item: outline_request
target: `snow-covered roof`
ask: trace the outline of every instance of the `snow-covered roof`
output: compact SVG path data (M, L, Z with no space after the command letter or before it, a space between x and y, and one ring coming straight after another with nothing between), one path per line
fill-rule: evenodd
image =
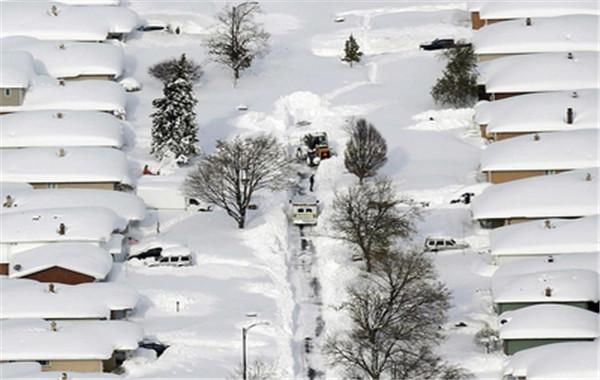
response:
M481 171L553 170L564 170L577 169L600 166L600 160L598 155L599 147L599 135L598 130L578 130L520 136L491 144L482 152L481 161Z
M590 252L588 253L580 253L565 255L558 255L550 257L546 256L542 257L537 257L510 262L504 264L499 267L494 274L494 277L498 279L509 278L526 274L555 271L582 270L594 270L600 274L600 252Z
M472 40L477 54L527 53L552 52L598 51L600 47L598 43L598 29L599 19L597 15L568 15L556 17L534 19L531 26L526 26L525 21L521 19L497 23L482 28L475 32Z
M18 51L12 52L3 52L0 55L0 87L5 88L28 88L36 74L34 67L34 61L32 55L26 52Z
M480 15L482 19L508 19L532 17L550 17L574 14L589 14L596 15L600 14L600 10L595 0L559 1L540 1L530 0L528 1L492 1L482 2L479 8Z
M0 342L0 360L4 361L51 360L94 360L110 358L115 350L135 350L143 337L142 327L132 322L124 321L62 321L56 322L56 331L52 330L50 322L39 319L20 319L18 320L4 320L0 326L0 332L3 338Z
M597 313L577 307L558 304L538 304L519 309L506 312L500 315L499 319L501 324L499 329L500 339L558 339L581 338L595 338L599 336L600 317Z
M600 171L597 167L589 169L576 170L553 175L535 177L512 181L487 187L482 193L473 199L471 208L474 219L539 218L564 217L576 217L598 215L600 202L598 188Z
M116 149L99 147L71 147L67 148L42 148L4 149L0 150L0 159L2 163L0 167L0 176L3 180L15 182L38 183L95 183L99 182L132 184L132 180L130 176L127 157L122 151Z
M9 260L9 274L11 278L20 278L49 269L53 267L58 267L93 277L99 280L105 278L112 268L112 257L108 251L93 244L79 243L70 243L55 243L47 244L28 250L16 253L11 256Z
M54 380L61 379L63 372L68 374L68 380L90 379L91 380L116 379L120 379L121 377L117 375L109 373L85 372L59 371L46 371L42 372L42 367L40 363L36 362L10 362L6 363L0 363L0 371L3 379L44 380Z
M6 279L0 279L0 285L2 289L2 308L0 308L0 319L31 318L54 319L109 319L112 310L126 310L135 308L140 295L132 288L123 284L111 282L98 282L76 285L54 284L54 290L50 293L48 284L26 279Z
M597 380L600 373L600 361L597 356L600 351L600 341L592 342L569 342L550 344L532 348L518 352L511 356L504 365L503 374L518 377L527 378L527 380L562 380L566 379L589 380Z
M97 41L105 40L109 33L131 33L141 22L137 14L127 7L104 6L72 6L68 5L34 1L12 2L2 2L2 11L0 15L1 35L6 37L13 36L26 36L46 40ZM57 12L51 12L54 5Z
M487 93L508 93L531 92L560 91L586 89L596 89L600 87L598 79L598 52L575 52L572 59L567 59L568 53L545 53L514 55L483 62L479 64L480 75L479 79L480 83L485 84Z
M582 90L576 92L578 97L574 97L571 91L525 94L520 96L512 97L490 102L486 101L479 102L475 108L475 116L477 123L487 125L486 130L490 133L555 131L581 129L596 129L600 127L598 115L598 90ZM574 115L573 124L566 124L566 113L568 108L572 108Z
M56 79L45 76L37 76L27 91L22 106L0 106L0 113L23 111L50 110L70 110L110 112L120 114L125 114L127 100L125 91L119 84L112 81L91 80L65 81L62 85Z
M14 182L0 181L0 192L9 194L11 192L30 190L34 189L33 188L30 184L18 182Z
M103 112L85 111L34 111L9 114L0 116L0 148L75 146L95 146L120 147L124 144L123 129L123 122L112 115Z
M494 303L524 302L557 302L598 301L599 291L599 273L595 270L573 270L567 270L551 271L531 273L512 276L494 276L492 283L492 290ZM550 289L549 297L546 294L546 289Z
M77 208L66 208L24 211L5 214L0 214L0 234L3 243L55 242L105 242L109 241L113 232L125 230L127 222L108 209L95 207L79 207ZM62 222L66 228L64 235L59 234L58 229Z
M490 231L490 246L492 255L496 256L515 255L543 255L567 253L579 253L600 251L600 221L598 215L570 220L559 219L537 220L500 227Z
M55 208L88 207L101 207L109 209L122 218L131 221L139 221L144 219L146 215L146 211L144 203L141 199L134 194L118 191L94 189L45 189L14 191L6 191L0 188L0 198L3 203L9 194L13 200L13 206L0 208L0 213L8 213Z
M35 61L36 72L58 78L70 78L85 75L107 75L118 77L124 72L124 55L122 49L118 46L108 43L63 42L40 40L29 37L8 37L0 39L0 51L2 55L15 51L22 51L30 53Z

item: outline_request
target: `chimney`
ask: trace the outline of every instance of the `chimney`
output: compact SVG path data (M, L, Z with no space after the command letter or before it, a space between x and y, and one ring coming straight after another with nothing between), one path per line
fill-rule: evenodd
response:
M14 200L11 195L7 195L4 204L3 202L3 207L7 208L11 208L13 206Z
M573 108L569 107L566 112L566 123L569 124L573 124L573 120L574 116Z
M60 50L65 50L66 48L66 46L62 43L60 44L58 45L60 46L58 46Z
M59 227L57 231L59 235L65 235L66 231L66 227L64 223L60 223Z
M568 52L567 57L570 61L571 60L573 59L573 54L572 52Z
M62 112L57 112L55 115L56 118L61 119L65 116L64 115Z
M68 380L68 374L66 372L62 372L60 376L60 380Z
M585 181L590 181L592 180L592 176L591 173L587 172L589 173L586 174Z
M54 321L52 321L50 325L50 327L51 331L52 331L56 332L57 330L57 323Z
M63 79L59 79L58 82L59 85L61 86L65 86L65 80Z
M51 293L55 293L55 285L53 283L49 283L48 286L48 291Z
M554 258L551 254L550 256L548 256L547 262L550 263L554 263Z
M552 224L551 220L545 220L544 225L544 227L547 229L551 229L555 227Z
M539 141L540 139L540 138L539 134L535 133L533 137L534 141Z
M532 25L532 21L530 17L527 17L525 21L526 26L530 26Z
M64 157L66 154L66 150L63 148L59 148L59 150L57 152L57 156L60 157Z
M578 96L579 96L577 91L573 91L571 95L573 99L574 98L578 98Z
M58 16L59 14L59 10L57 6L56 5L52 5L52 7L50 9L50 15L54 16Z
M551 297L552 295L552 288L550 287L546 287L544 293L546 297Z

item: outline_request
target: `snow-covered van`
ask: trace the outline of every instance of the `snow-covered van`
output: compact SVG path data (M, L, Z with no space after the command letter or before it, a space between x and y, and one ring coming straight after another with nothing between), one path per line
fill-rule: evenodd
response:
M318 217L318 201L315 197L305 196L296 197L290 201L291 205L291 216L293 224L298 225L316 225Z

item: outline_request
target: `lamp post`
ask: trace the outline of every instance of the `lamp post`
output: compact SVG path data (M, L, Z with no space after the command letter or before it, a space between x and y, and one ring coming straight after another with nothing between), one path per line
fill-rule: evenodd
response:
M242 362L243 380L247 380L247 347L246 343L247 339L247 334L249 330L257 326L262 325L269 325L269 322L265 321L260 322L256 322L242 328Z

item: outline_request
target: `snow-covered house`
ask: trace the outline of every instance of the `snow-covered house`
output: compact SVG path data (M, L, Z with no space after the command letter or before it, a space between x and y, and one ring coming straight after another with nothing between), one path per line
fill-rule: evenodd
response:
M480 100L496 100L523 94L554 91L573 91L587 89L598 89L600 85L598 74L598 52L577 52L575 53L551 53L525 54L500 58L490 61L479 63L479 72Z
M517 19L526 19L551 17L580 14L589 15L596 15L600 14L596 0L560 1L544 2L529 0L525 1L470 1L468 8L471 15L472 28L476 30L488 25L494 24L498 22Z
M43 371L110 372L119 367L123 360L129 353L138 348L139 343L143 338L143 329L137 324L125 321L54 321L50 322L39 319L24 319L20 320L4 320L0 326L0 334L4 337L0 341L0 362L26 362L35 361L41 363Z
M28 1L22 2L3 2L0 14L0 21L3 37L24 36L47 40L99 42L111 38L123 38L130 34L142 23L136 12L126 7L114 6L75 6L50 2Z
M2 208L0 208L0 213L8 213L49 209L54 209L80 207L101 207L111 210L117 215L132 224L143 220L146 215L146 211L144 203L142 199L131 193L107 190L85 189L42 189L6 190L2 188L0 191L0 196L4 203ZM8 197L11 202L6 202Z
M567 254L563 255L553 255L540 257L536 257L505 263L497 268L493 275L498 279L505 279L526 274L543 272L573 270L595 270L600 274L600 261L599 250L594 252Z
M600 200L598 191L600 170L596 168L577 170L552 175L528 178L489 186L479 195L474 198L471 207L473 219L479 221L484 228L494 228L536 219L561 218L578 218L586 216L598 215Z
M2 375L3 379L42 380L61 380L66 378L66 380L83 380L81 379L98 380L112 379L114 380L121 379L121 377L115 374L105 373L87 373L68 371L50 371L42 372L42 365L37 362L9 362L5 363L0 363L0 372Z
M545 132L565 131L585 129L599 129L600 121L598 117L598 90L589 90L537 93L513 97L491 102L487 101L480 101L475 108L475 120L481 130L482 137L497 141L525 134Z
M122 121L108 113L88 111L33 111L8 114L0 116L0 148L47 147L80 147L89 146L121 148L124 143L124 125Z
M33 58L30 53L17 51L18 52L3 52L0 64L0 90L2 93L0 97L0 107L17 107L22 105L27 91L36 75Z
M80 243L91 244L109 250L113 245L115 236L122 238L121 232L127 228L127 221L121 218L109 209L94 207L73 207L57 209L35 210L0 214L0 260L0 274L8 274L8 262L14 254L25 251L52 243Z
M99 282L76 285L46 284L31 280L21 279L6 279L0 279L3 303L0 309L0 319L12 319L35 318L50 320L85 320L89 319L104 320L124 319L134 310L139 299L139 294L131 287L118 283Z
M497 275L492 278L492 296L495 307L498 314L541 303L561 304L579 307L591 311L598 312L599 290L600 286L598 270L569 269L571 270L558 270L512 275Z
M521 351L510 357L503 366L503 380L552 380L566 379L589 380L597 380L600 373L600 361L597 356L600 351L600 341L593 342L571 342L550 344Z
M503 350L505 354L512 355L517 352L531 348L548 344L572 341L594 341L600 334L600 316L596 313L579 307L554 304L539 304L503 313L499 317L500 325L499 336L503 343Z
M481 171L487 176L487 181L495 184L542 175L551 175L565 171L577 169L600 167L600 160L598 153L600 147L598 130L580 130L552 133L538 133L531 135L517 137L488 145L482 152L481 161Z
M125 117L127 101L125 91L122 86L115 82L109 81L91 80L69 81L57 80L47 76L34 76L20 105L0 105L0 114L23 111L53 110L98 111L110 113L121 118Z
M91 79L112 80L121 76L124 70L124 55L121 47L113 44L107 43L63 42L40 40L28 37L8 37L0 39L0 54L4 55L13 51L22 51L30 53L34 59L35 69L38 74L51 76L58 79L71 80Z
M112 267L112 258L109 252L105 249L89 243L71 243L67 242L48 244L24 251L13 253L9 259L9 277L35 280L44 283L57 283L74 285L102 280L107 276Z
M541 256L543 257L600 251L600 218L596 215L575 219L553 219L537 220L496 228L490 232L490 249L492 257L497 264L504 264L512 261Z
M476 54L480 62L511 55L533 53L562 52L562 53L586 51L598 51L598 31L599 17L595 15L583 15L580 14L546 18L537 18L530 21L528 26L524 19L513 20L495 24L481 29L474 33L473 42Z
M29 183L35 188L73 188L106 189L113 190L122 185L132 185L132 180L129 174L129 164L126 156L122 151L110 148L94 147L72 147L68 148L44 148L0 149L0 159L2 163L0 167L0 176L4 181Z

